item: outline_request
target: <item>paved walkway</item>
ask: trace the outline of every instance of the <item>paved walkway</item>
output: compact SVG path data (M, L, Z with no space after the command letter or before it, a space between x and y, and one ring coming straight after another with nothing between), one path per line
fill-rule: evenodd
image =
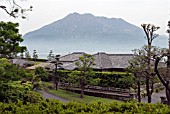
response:
M42 93L42 96L46 99L54 99L59 100L63 102L68 102L68 100L60 97L56 95L40 90L36 90L41 93Z
M40 90L36 90L41 93L42 93L42 96L46 99L50 98L48 99L54 99L59 100L63 102L68 102L68 100L60 97L56 95ZM158 102L162 102L161 101L160 97L163 96L167 96L165 94L165 90L164 90L162 91L161 91L157 93L153 93L152 96L152 103L154 104ZM148 101L147 97L143 98L140 100L143 102L147 102Z
M161 97L162 96L166 97L165 90L164 90L162 91L161 91L157 93L153 93L151 97L152 97L152 101L151 99L152 102L150 103L156 104L154 103L161 102L160 96ZM148 98L146 97L144 98L142 98L141 101L143 102L147 102L148 100Z

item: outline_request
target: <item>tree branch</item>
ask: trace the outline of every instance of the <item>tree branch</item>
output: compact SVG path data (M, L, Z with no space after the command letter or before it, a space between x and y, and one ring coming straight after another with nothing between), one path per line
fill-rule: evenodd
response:
M167 53L164 53L161 57L157 57L155 63L155 69L154 69L158 77L167 90L170 91L170 88L168 87L168 83L166 83L160 74L158 70L158 64L161 59L165 56L167 56Z
M11 13L8 11L7 12L6 6L0 6L0 8L4 10L6 13L15 18L16 16Z

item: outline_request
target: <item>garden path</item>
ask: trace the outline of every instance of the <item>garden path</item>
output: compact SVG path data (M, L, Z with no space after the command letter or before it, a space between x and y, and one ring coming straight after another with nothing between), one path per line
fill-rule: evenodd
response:
M63 102L68 102L68 100L60 97L56 95L40 90L36 90L41 93L42 93L42 96L46 99L54 99L59 100Z
M154 103L161 102L160 96L161 97L162 96L166 97L165 90L163 90L157 93L153 93L152 96L152 102L150 103L156 104ZM143 98L140 100L143 102L147 102L148 98L147 100L147 97Z

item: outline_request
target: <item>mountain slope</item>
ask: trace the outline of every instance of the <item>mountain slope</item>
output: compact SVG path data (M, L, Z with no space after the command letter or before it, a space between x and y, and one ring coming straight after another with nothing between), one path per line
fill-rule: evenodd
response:
M66 53L76 51L95 52L102 51L116 53L125 53L129 53L132 49L141 47L145 44L144 34L141 28L138 27L129 23L122 19L112 18L100 17L96 17L91 14L83 14L73 13L66 16L66 17L62 19L45 26L37 30L28 33L23 36L24 38L24 43L22 44L27 45L27 46L30 51L36 49L38 52L43 53L48 53L50 49L58 53Z

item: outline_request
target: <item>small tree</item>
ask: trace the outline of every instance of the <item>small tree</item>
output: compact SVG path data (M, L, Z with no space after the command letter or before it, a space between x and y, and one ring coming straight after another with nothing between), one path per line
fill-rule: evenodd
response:
M134 52L134 57L130 62L129 60L130 65L128 69L133 73L135 77L135 81L137 81L138 89L138 101L140 101L140 83L144 81L146 82L148 78L148 73L149 75L149 86L148 84L149 88L150 96L151 96L154 90L154 83L158 82L157 78L156 77L155 78L156 74L154 71L154 63L155 59L154 58L162 54L163 49L162 49L158 47L152 46L150 52L150 72L148 72L148 55L147 57L148 53L148 46L146 45L141 48L142 49L137 49L133 50Z
M83 98L84 96L84 89L86 84L88 84L88 82L93 81L92 78L90 78L93 74L92 65L94 65L94 60L93 56L88 54L84 54L83 56L79 57L79 61L78 61L75 63L78 68L78 72L79 70L80 72L81 73L76 76L77 77L77 81L79 82L81 90L81 94L80 97Z
M34 60L38 59L38 55L35 49L33 52L33 59L36 59Z
M35 73L36 77L38 77L42 79L43 77L47 77L47 73L43 67L36 67L35 69Z
M37 67L36 69L35 67L35 72L31 80L32 83L34 87L32 88L35 89L39 86L39 81L40 83L41 79L46 78L48 75L44 68L42 67Z
M49 61L53 60L55 58L52 50L50 50L49 55L47 57Z
M60 61L60 55L56 55L55 58L56 59L55 64L55 75L56 83L55 81L56 85L56 91L58 88L58 84L60 81L60 77L58 71L58 67L61 67L62 63Z
M31 57L31 56L28 50L26 50L25 53L25 57L26 59L30 59Z
M151 103L151 95L149 83L150 83L150 77L152 76L151 65L151 53L152 43L155 38L159 36L160 35L153 33L156 31L161 27L156 27L155 25L147 24L143 24L141 25L145 33L146 37L145 37L147 40L147 68L146 83L146 88L148 99L148 103Z
M143 54L143 50L134 50L134 57L133 59L129 61L130 65L128 68L128 71L132 72L134 75L134 81L135 85L137 82L138 93L137 91L138 95L138 102L141 102L141 95L140 91L141 91L140 89L141 81L143 81L145 73L146 64L146 60L144 55Z
M170 21L168 21L168 25L169 29L168 28L167 32L169 35L169 43L168 47L169 47L166 51L161 54L163 55L160 55L160 56L156 58L155 65L155 71L158 76L159 79L166 89L167 104L170 106L170 82L169 84L170 80ZM167 65L166 71L166 75L162 75L158 69L160 61L164 58L165 56L167 59L166 63Z
M55 68L54 73L53 81L55 81L56 87L56 91L58 88L58 84L60 81L60 77L58 72L58 68L61 67L62 63L61 61L60 63L60 55L56 55L55 58L55 60L50 62L55 64Z

